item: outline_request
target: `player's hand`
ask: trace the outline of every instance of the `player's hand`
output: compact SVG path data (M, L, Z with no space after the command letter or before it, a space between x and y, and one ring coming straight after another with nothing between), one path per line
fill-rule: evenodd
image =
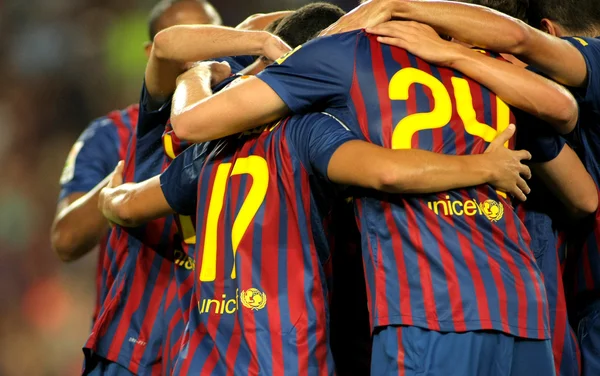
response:
M263 13L255 14L250 16L241 23L235 27L240 30L255 30L253 31L263 30L269 26L273 22L279 19L287 16L293 13L295 11L276 11L278 12L267 13Z
M389 21L371 28L367 28L367 32L378 35L377 39L379 42L404 49L426 61L432 64L444 66L448 65L459 56L460 50L465 48L455 43L442 39L433 28L427 25L412 21Z
M195 77L207 78L205 77L210 74L211 86L215 86L231 75L231 67L227 62L205 61L202 62L190 63L187 68L189 68L177 78L177 85L183 80L193 79Z
M119 186L123 184L123 178L124 162L122 159L117 165L107 186L109 188L113 188Z
M324 36L342 33L359 29L372 27L392 19L392 13L389 0L372 0L364 3L342 17L338 21L327 28L320 33L320 36Z
M115 188L123 184L123 175L124 161L120 161L113 172L109 181L107 185L99 192L98 203L98 208L109 221L110 226L114 226L115 222L111 221L110 200L111 194Z
M282 56L291 51L291 47L278 37L269 33L264 33L268 35L267 36L263 44L263 52L261 55L268 59L274 61L278 59Z
M516 131L516 127L511 124L508 128L497 136L484 153L488 158L492 175L488 183L501 191L512 194L516 198L522 201L526 200L526 196L531 191L525 179L531 179L531 169L522 162L531 159L531 155L528 151L522 150L517 151L506 148L504 144L510 140Z

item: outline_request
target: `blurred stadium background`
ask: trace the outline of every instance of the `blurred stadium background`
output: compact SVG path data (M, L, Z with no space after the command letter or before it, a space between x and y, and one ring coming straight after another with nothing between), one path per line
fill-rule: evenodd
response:
M147 14L154 4L152 0L8 0L0 2L0 135L0 156L3 162L0 187L0 376L79 375L82 359L81 347L89 333L95 295L93 286L97 255L93 253L73 264L61 264L49 247L49 233L59 189L58 181L63 164L71 146L89 121L114 109L119 109L137 101L145 62L143 43L148 39ZM309 2L305 0L215 0L213 4L221 14L225 25L234 26L253 13L296 8ZM332 1L348 10L359 2L352 0Z

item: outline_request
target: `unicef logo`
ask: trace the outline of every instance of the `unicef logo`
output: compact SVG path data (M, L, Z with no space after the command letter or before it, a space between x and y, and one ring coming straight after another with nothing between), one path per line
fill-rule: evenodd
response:
M497 202L493 200L489 199L484 202L483 201L482 210L485 216L492 222L497 222L502 219L504 212L504 208L501 202Z
M255 288L249 288L249 289L241 291L240 299L243 306L252 310L259 310L264 308L267 302L267 297L265 293Z

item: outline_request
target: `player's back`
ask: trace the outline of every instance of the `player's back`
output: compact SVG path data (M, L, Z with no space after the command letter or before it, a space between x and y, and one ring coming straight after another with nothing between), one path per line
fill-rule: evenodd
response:
M547 304L540 273L528 244L528 235L507 198L487 185L428 195L386 195L375 192L362 192L356 201L363 242L363 252L373 326L393 324L418 326L441 331L461 331L490 329L528 338L547 338ZM342 119L356 134L371 142L388 148L401 149L413 148L454 155L482 153L493 139L514 120L509 107L484 87L455 71L431 65L403 50L378 43L375 37L360 30L315 40L282 59L259 75L286 103L294 112L301 113L322 108Z
M325 375L334 373L332 358L328 343L328 293L326 268L330 261L329 244L323 221L331 209L333 192L327 182L318 176L309 164L308 149L315 149L299 132L307 131L307 127L318 127L322 120L335 121L327 115L312 114L305 116L297 116L220 141L214 148L200 172L198 182L197 240L195 301L197 305L190 314L191 339L182 352L183 356L174 373L183 374L205 372L209 374L272 374L281 375L314 374ZM336 141L313 132L313 138L320 137L325 148L335 147Z
M390 323L424 326L432 330L453 331L496 329L521 337L547 338L545 294L538 269L528 243L528 234L503 193L496 192L489 185L428 195L381 196L374 194L364 196L357 204L362 228L373 236L367 245L371 257L365 260L375 271L374 278L385 277L386 290L371 291L373 310L378 312L375 325ZM355 63L355 75L351 90L351 100L359 128L367 139L377 144L396 149L419 149L448 154L462 155L482 153L491 141L514 120L508 106L486 88L455 71L431 65L403 50L378 44L373 36L363 35L358 39ZM386 303L393 299L402 301L399 306Z
M176 343L167 339L170 322L165 317L169 310L164 307L168 304L180 309L178 291L167 300L169 286L174 285L173 290L177 290L177 285L173 282L178 273L182 274L181 281L191 274L191 267L185 268L186 263L176 262L175 254L180 246L177 227L173 216L168 216L129 230L115 225L108 243L115 256L110 260L110 269L116 272L105 302L85 347L99 356L119 364L134 373L142 375L164 370L162 357L169 352L164 347ZM162 140L170 113L168 105L156 111L148 111L145 104L140 112L138 125L128 149L123 172L124 182L140 182L156 176L167 167L171 160L164 152ZM141 103L147 104L145 90ZM187 262L187 257L181 254L179 258Z

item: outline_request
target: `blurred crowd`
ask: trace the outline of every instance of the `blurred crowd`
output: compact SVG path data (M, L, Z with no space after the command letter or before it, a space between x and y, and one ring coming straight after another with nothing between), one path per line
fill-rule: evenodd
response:
M74 264L61 264L49 247L49 231L55 210L59 186L58 179L66 157L73 143L87 124L94 118L137 101L145 60L142 45L148 39L147 14L154 2L150 0L34 0L28 1L8 0L0 3L0 78L3 88L0 92L0 157L4 161L0 187L0 376L74 375L80 371L82 355L79 350L89 332L94 298L95 252ZM296 8L308 2L301 0L221 0L212 2L221 14L225 25L235 25L252 13ZM346 9L353 7L357 1L342 0L334 2Z

